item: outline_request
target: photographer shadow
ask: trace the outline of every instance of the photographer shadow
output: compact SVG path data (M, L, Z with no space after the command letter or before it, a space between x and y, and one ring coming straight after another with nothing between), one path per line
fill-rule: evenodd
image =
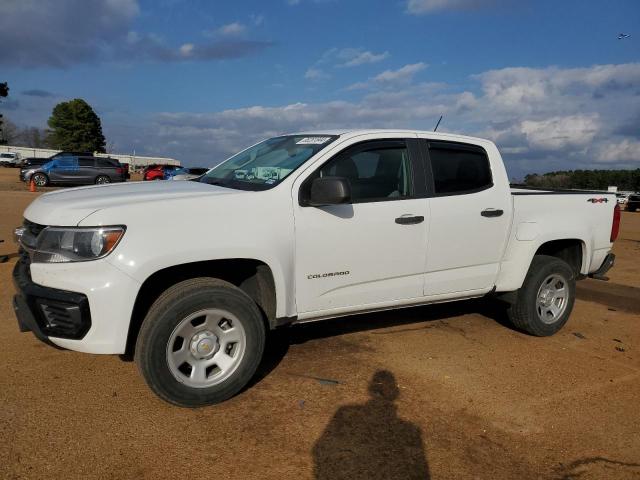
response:
M381 369L373 375L369 385L370 398L366 403L339 407L313 449L315 478L319 480L360 479L429 479L430 475L423 444L421 431L419 427L398 417L395 401L400 394L393 373Z

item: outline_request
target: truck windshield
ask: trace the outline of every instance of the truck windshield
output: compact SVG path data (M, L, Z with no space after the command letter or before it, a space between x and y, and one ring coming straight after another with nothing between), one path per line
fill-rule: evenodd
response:
M264 190L274 187L301 165L337 138L337 136L307 135L291 135L270 138L233 156L211 170L200 178L200 182L232 188L246 190Z

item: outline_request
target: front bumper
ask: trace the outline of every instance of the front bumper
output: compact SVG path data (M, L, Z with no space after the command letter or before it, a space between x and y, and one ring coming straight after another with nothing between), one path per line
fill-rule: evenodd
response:
M13 272L13 281L17 292L13 300L13 306L21 332L31 331L41 340L51 344L49 337L78 340L82 339L91 327L91 314L88 299L85 294L36 285L31 279L29 268L28 256L24 253L16 265Z
M14 308L20 329L31 331L41 340L59 347L80 352L102 354L121 354L125 352L131 316L140 284L104 259L86 262L53 264L41 263L30 264L25 253L14 269L14 281L17 292L14 302ZM60 326L66 326L68 330L62 330ZM56 318L62 314L64 318ZM57 317L51 318L52 313Z

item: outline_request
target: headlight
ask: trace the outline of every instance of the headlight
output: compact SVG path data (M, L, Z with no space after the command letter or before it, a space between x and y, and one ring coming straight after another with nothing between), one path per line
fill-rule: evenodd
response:
M116 246L124 234L126 227L120 226L116 227L75 228L53 227L48 227L43 230L38 237L35 250L32 255L32 261L42 263L59 263L95 260L107 256Z

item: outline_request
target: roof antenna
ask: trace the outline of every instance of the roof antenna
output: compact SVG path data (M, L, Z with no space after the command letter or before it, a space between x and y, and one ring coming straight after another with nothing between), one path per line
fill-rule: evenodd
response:
M443 116L441 115L433 131L436 132L442 120Z

